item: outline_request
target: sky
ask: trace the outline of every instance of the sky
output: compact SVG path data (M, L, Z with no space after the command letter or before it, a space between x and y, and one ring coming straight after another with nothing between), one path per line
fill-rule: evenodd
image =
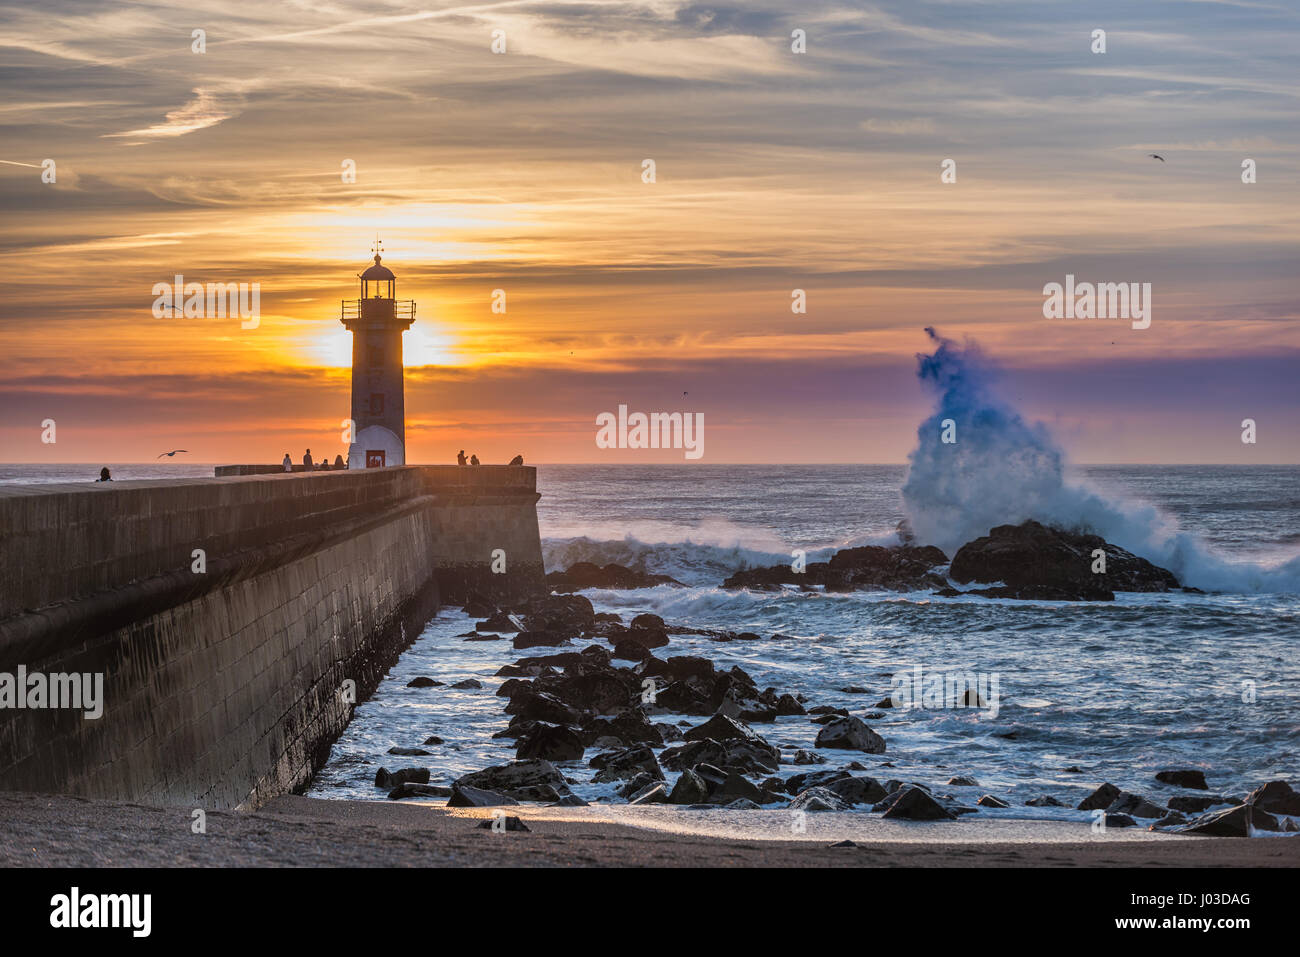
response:
M1001 368L1005 395L1029 417L1046 422L1077 463L1300 463L1300 187L1297 183L1300 7L1262 2L769 2L721 3L524 0L479 3L305 2L88 3L52 0L0 6L0 461L126 463L185 447L191 462L278 462L283 454L346 452L350 346L338 314L379 237L400 298L417 301L417 320L405 337L408 462L450 462L461 447L488 462L688 462L681 450L599 449L596 416L619 409L703 414L705 462L904 462L932 405L914 374L928 325L955 339L973 338ZM1151 283L1152 320L1043 318L1044 285L1077 281ZM258 327L227 318L153 317L154 283L185 280L259 284ZM1256 421L1257 443L1240 441L1245 418ZM794 289L805 291L806 313L791 312ZM505 290L505 313L492 311L493 290ZM57 423L56 443L42 442L47 419Z

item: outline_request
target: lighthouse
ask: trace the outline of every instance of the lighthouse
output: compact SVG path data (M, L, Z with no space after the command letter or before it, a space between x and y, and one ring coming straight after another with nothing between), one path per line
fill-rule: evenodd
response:
M340 320L353 335L351 418L354 424L349 456L349 469L405 465L405 436L403 350L402 334L415 320L415 301L395 299L395 274L381 262L380 248L377 242L372 265L360 274L360 299L342 301Z

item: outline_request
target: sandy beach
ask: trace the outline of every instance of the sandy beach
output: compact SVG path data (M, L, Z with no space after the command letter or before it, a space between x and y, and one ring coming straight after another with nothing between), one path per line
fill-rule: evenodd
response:
M494 833L476 826L492 814L486 809L452 810L426 805L279 797L255 812L215 811L206 813L206 833L192 833L191 809L150 807L65 796L0 793L0 867L528 867L616 866L621 867L1293 867L1300 863L1300 840L1293 838L1227 839L1133 834L1067 841L1057 825L1041 821L1041 840L1034 836L1033 822L1015 822L1007 841L963 839L962 824L914 824L918 840L858 840L855 847L831 847L828 840L750 840L635 826L573 813L593 809L563 809L562 820L548 816L552 808L510 808L527 822L529 833Z

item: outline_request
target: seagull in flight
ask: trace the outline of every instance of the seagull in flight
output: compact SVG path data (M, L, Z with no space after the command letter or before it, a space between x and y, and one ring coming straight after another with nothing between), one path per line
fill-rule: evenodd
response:
M1165 163L1165 159L1161 156L1153 153L1154 154L1146 154L1151 158L1158 160Z
M170 451L158 454L157 458L161 458L165 456L172 457L179 452L184 453L188 452L188 450L180 449Z

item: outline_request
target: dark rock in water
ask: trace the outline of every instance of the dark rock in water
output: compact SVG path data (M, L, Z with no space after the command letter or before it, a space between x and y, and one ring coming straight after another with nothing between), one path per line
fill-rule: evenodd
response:
M1156 831L1183 824L1187 822L1187 818L1181 813L1177 811L1169 811L1167 814L1149 825L1148 831Z
M1271 831L1279 830L1278 819L1255 805L1243 804L1202 815L1185 824L1171 828L1176 832L1210 836L1249 837L1252 829Z
M819 705L806 710L808 714L819 716L840 716L845 717L849 716L848 710L844 708L839 708L827 705Z
M888 796L885 789L875 778L848 776L827 782L821 786L826 790L831 791L850 804L873 804Z
M787 810L801 810L806 812L837 811L849 810L851 805L837 794L824 788L813 787L800 792L787 806Z
M1033 807L1064 807L1065 805L1055 798L1049 795L1043 795L1026 801L1026 805Z
M816 738L816 747L855 750L873 754L883 754L886 750L885 740L857 717L839 717L822 727Z
M453 684L449 686L452 689L465 690L480 689L484 686L478 680L470 678Z
M1289 783L1283 780L1277 780L1258 787L1247 795L1245 803L1272 814L1300 815L1300 794L1295 791Z
M677 680L657 692L655 699L655 706L676 713L701 716L713 714L714 709L707 696L692 683L684 680Z
M600 738L616 738L624 748L644 743L658 748L665 743L665 737L660 725L651 724L644 712L637 707L623 711L611 717L599 716L588 719L582 725L583 742L590 745ZM675 729L671 729L677 738L682 736Z
M668 801L673 804L684 805L705 803L708 798L708 787L706 783L695 771L688 769L682 772L669 795Z
M695 766L692 770L702 779L710 794L721 788L727 777L728 773L713 765L702 763Z
M555 724L574 725L581 723L581 713L561 701L552 694L536 691L530 688L513 695L504 712L522 719L541 721Z
M913 820L956 820L956 816L940 804L929 794L920 788L914 786L905 788L889 804L883 814L883 818Z
M721 743L710 739L704 739L666 749L660 756L662 766L674 770L682 770L703 763L717 765L726 764L726 750Z
M1081 769L1076 766L1070 766L1063 769L1062 770L1063 773L1083 773Z
M724 805L724 809L731 810L757 810L761 807L752 800L744 798L739 798Z
M822 764L826 763L826 759L821 755L813 751L808 751L803 749L795 750L792 763L796 765L803 765Z
M550 630L534 630L532 631L521 631L516 634L513 641L513 646L517 649L539 646L557 646L568 642L563 632Z
M649 648L642 644L632 640L619 640L613 644L613 658L621 660L640 661L653 657L652 653Z
M806 713L802 704L792 695L787 693L780 695L777 701L775 710L777 716L783 716L802 715Z
M634 775L626 780L616 791L619 797L629 800L635 796L648 791L655 786L664 783L644 771L639 769Z
M793 775L784 781L784 786L787 793L794 795L812 787L822 787L833 781L841 780L852 776L846 769L827 769L822 771L801 773Z
M954 556L948 574L956 583L1004 583L1001 587L970 593L999 597L1058 600L1113 600L1114 591L1160 592L1181 588L1173 574L1094 535L1069 532L1027 521L1018 526L1004 525L993 528L988 535L963 545ZM1106 573L1093 574L1094 550L1105 551Z
M411 748L394 746L389 748L387 753L398 756L429 756L431 752L418 748Z
M623 590L651 587L662 584L681 585L678 581L668 576L642 572L613 563L599 566L589 562L578 562L565 571L549 573L546 577L547 585L552 589L560 592L594 588Z
M1179 795L1169 799L1167 805L1170 809L1181 812L1197 814L1213 806L1223 804L1237 805L1243 802L1235 798L1230 798L1220 795L1209 795L1201 796Z
M1284 832L1289 832L1291 833L1300 832L1300 825L1291 817L1282 819L1280 830Z
M978 782L974 778L967 776L954 776L947 781L947 786L978 786Z
M1121 792L1119 788L1109 783L1104 783L1076 807L1080 810L1087 810L1106 809L1118 798Z
M517 805L518 801L501 793L484 789L456 784L452 788L452 792L447 803L447 807L484 807Z
M516 758L521 759L537 758L552 761L572 761L581 759L585 750L583 741L575 731L567 727L538 722L531 731L519 737L516 744Z
M669 793L662 782L658 782L640 790L629 799L631 804L669 803Z
M1158 772L1155 776L1158 781L1176 786L1192 789L1208 790L1208 786L1202 771L1193 769L1173 769Z
M1143 797L1123 790L1106 810L1108 814L1126 814L1134 817L1149 818L1160 818L1165 815L1166 811Z
M707 721L685 732L684 736L687 741L710 739L720 742L731 739L736 739L761 742L761 738L744 724L724 715L715 715Z
M604 755L599 755L589 764L599 769L593 780L596 784L629 779L640 772L649 774L657 780L664 780L664 775L653 753L648 746L643 745Z
M475 826L479 829L488 829L498 833L503 831L520 832L530 832L530 828L517 816L505 816L502 823L498 823L499 819L485 820Z
M377 771L374 782L376 787L387 788L392 788L405 783L427 784L430 779L430 772L428 768L405 768L391 771L381 766Z
M657 615L646 613L635 615L629 626L634 629L662 630L666 627L663 619Z
M406 687L413 688L440 687L443 683L435 680L426 676L418 676L407 683Z
M797 572L788 564L739 571L725 580L723 588L777 589L784 585L823 586L829 591L839 592L866 589L885 589L899 591L940 588L946 585L944 579L932 570L947 563L947 556L935 547L896 546L892 547L867 546L859 548L843 549L833 555L828 563L809 563L802 572Z
M610 637L611 643L617 645L625 645L629 643L640 646L647 650L665 646L669 643L669 637L665 630L661 628L647 629L634 627Z
M462 788L469 787L501 793L522 800L533 799L533 793L524 789L545 785L551 788L560 796L568 791L568 786L562 775L549 761L538 759L527 759L491 767L464 775L454 782L454 786Z
M833 848L855 848L859 846L854 841L846 839L846 840L841 841L830 844L828 847Z
M889 709L895 707L892 696L887 696L876 703L873 707L877 709Z
M979 806L994 808L1008 808L1009 804L995 797L985 794L977 802Z
M517 632L521 630L506 612L498 612L487 617L485 621L478 622L475 627L478 632Z
M549 806L570 807L590 806L588 802L574 794L570 793L563 796L557 801L553 803Z
M853 694L865 694L869 693L869 689L854 685L839 688L840 693Z
M426 783L412 782L404 782L399 784L386 795L389 800L398 800L411 797L447 797L453 793L453 789L443 786L434 786Z
M1106 812L1104 819L1106 827L1124 828L1137 826L1137 822L1127 814Z
M462 610L470 618L487 618L497 612L497 608L491 600L479 594L471 594L466 600Z
M435 735L431 735L422 743L427 746L440 745L444 743L443 739Z
M719 787L711 792L709 800L714 803L728 804L737 799L745 799L759 804L764 800L764 795L756 786L740 775L733 772L728 774Z

